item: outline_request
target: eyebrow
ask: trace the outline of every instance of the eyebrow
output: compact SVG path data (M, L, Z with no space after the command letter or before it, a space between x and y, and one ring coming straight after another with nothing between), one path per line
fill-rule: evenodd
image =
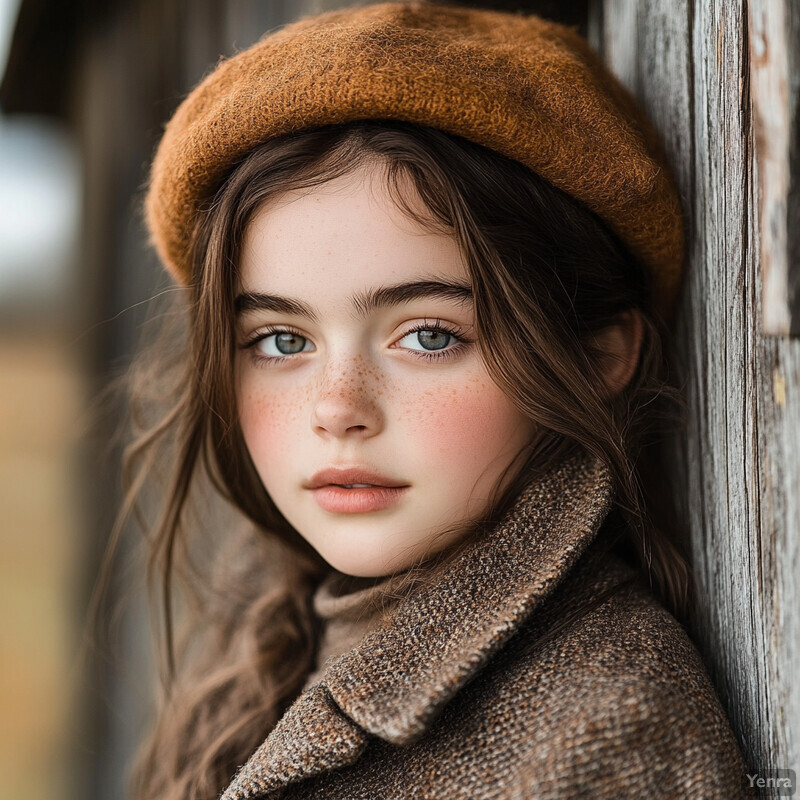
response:
M375 310L410 302L419 299L439 299L467 303L472 301L473 297L471 286L467 283L430 280L422 280L381 287L359 292L352 299L354 315L361 318L365 317ZM269 311L303 316L313 321L318 321L318 316L312 307L299 299L256 292L245 292L238 295L235 300L235 310L236 316L252 311Z

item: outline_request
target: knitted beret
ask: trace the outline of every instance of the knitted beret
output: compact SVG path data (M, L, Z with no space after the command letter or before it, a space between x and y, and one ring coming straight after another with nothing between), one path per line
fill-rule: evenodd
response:
M166 126L153 161L145 199L145 214L152 242L164 264L180 284L189 281L188 246L192 227L200 206L214 194L234 166L253 148L277 136L325 125L374 118L404 120L456 134L518 161L577 199L603 219L654 276L656 302L664 317L671 317L681 278L684 253L681 209L657 135L639 107L581 36L567 27L529 15L415 2L389 2L310 15L267 35L249 48L221 61L184 99Z

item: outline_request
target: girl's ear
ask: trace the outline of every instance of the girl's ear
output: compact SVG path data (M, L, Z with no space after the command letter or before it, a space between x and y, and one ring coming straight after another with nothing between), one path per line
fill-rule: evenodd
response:
M595 345L602 351L600 366L608 393L613 395L623 390L630 380L638 364L643 334L643 322L638 310L632 309L619 314L616 323L595 333L593 337Z

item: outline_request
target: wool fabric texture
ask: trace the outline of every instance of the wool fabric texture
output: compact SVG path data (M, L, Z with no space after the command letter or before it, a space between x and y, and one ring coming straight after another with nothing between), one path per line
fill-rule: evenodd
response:
M644 113L580 35L569 28L534 16L415 2L392 2L333 11L303 18L265 36L253 46L223 61L185 98L167 124L154 157L144 204L151 241L168 271L183 285L191 279L187 255L193 223L230 172L253 148L276 137L321 126L364 119L394 119L437 128L489 148L523 164L581 202L604 220L653 276L655 304L667 319L673 314L684 262L684 235L679 201L660 143Z
M596 457L581 453L532 482L503 520L464 550L436 582L421 585L399 601L390 618L368 632L353 648L326 663L321 674L296 700L222 794L222 800L378 800L436 799L441 800L561 800L565 798L752 798L739 748L700 658L683 627L656 600L631 567L608 550L598 532L613 500L610 472Z
M403 581L403 573L379 579L350 578L340 573L333 573L317 587L313 597L313 606L316 617L322 621L324 626L316 657L316 671L308 677L305 688L316 682L321 675L326 662L352 648L372 629L378 626L386 615L390 614L397 603L411 588L411 583Z

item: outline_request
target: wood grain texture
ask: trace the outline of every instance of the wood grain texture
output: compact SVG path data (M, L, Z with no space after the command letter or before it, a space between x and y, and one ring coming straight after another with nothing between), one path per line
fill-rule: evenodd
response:
M788 295L787 300L791 316L789 330L793 335L800 335L800 4L784 0L786 9L788 64L788 106L786 118L789 135L789 181L787 201L788 236L787 249L787 283Z
M800 279L800 186L800 143L797 138L798 55L796 51L800 34L800 8L787 0L750 0L748 7L749 37L755 147L761 178L761 195L760 210L763 332L769 334L800 334L800 314L797 284Z
M690 528L699 598L693 631L752 769L799 767L800 693L795 677L799 668L798 557L800 466L800 344L797 339L767 337L761 333L761 264L759 254L758 198L759 176L754 160L746 4L721 0L678 0L666 4L651 0L604 0L602 38L607 61L646 108L664 138L685 206L689 238L687 271L676 330L679 357L685 373L688 410L685 435L674 446L674 480L683 516Z

